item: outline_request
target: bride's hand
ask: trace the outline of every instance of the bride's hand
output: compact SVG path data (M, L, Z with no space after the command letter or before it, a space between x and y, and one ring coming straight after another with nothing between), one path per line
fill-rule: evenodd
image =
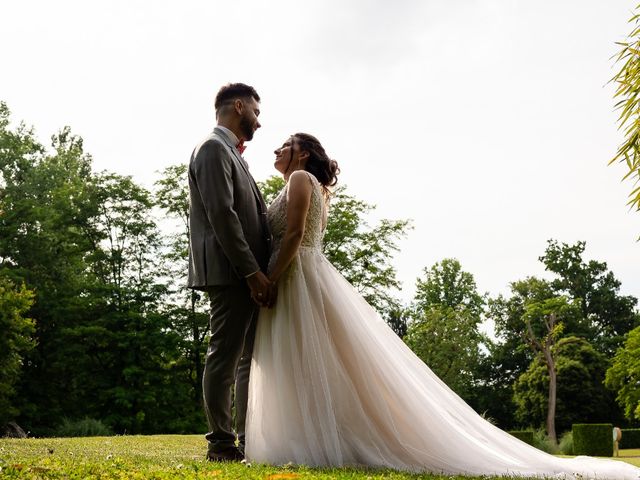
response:
M278 290L277 292L277 283L275 280L271 279L270 280L269 297L269 301L267 306L268 308L272 308L276 303Z

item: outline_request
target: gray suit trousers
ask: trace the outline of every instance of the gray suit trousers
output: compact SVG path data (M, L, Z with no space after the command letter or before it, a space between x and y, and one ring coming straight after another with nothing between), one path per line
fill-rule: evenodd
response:
M245 283L238 285L212 286L206 288L210 298L210 336L203 377L203 391L205 411L208 423L209 431L206 436L210 452L218 452L235 445L236 436L233 431L232 412L232 387L235 385L236 430L241 449L244 450L245 425L248 397L248 384L255 331L259 308L250 297L250 290Z

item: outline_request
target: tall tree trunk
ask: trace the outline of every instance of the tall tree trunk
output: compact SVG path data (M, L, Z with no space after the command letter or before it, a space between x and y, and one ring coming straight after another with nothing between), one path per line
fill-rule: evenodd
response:
M556 405L557 391L557 375L555 367L555 362L552 354L550 350L546 350L545 353L549 376L549 385L548 406L547 419L546 424L548 436L553 442L555 444L557 444L557 436L555 426Z

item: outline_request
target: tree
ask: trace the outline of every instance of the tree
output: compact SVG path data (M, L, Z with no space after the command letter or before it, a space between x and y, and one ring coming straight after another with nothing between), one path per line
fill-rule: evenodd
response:
M193 411L191 385L180 374L179 365L182 359L182 337L172 329L171 318L162 311L167 297L166 272L165 265L157 260L162 258L162 240L156 220L151 212L154 206L152 194L129 178L105 172L96 176L97 195L101 211L95 220L100 240L92 259L92 267L100 281L103 299L98 317L90 327L102 329L101 345L95 345L102 364L106 367L101 380L104 384L99 391L98 404L110 407L103 409L102 418L117 431L135 433L170 432L183 431L190 426L191 415L184 415Z
M414 318L409 324L404 340L414 353L443 381L460 396L467 400L472 396L475 383L474 371L481 358L479 346L484 340L477 329L477 321L469 311L465 310L458 311L449 307L434 307L422 312L418 318Z
M0 338L0 427L4 426L19 413L12 402L12 398L15 392L14 387L21 373L24 354L34 347L34 342L32 336L35 330L33 320L24 316L29 309L33 302L33 293L23 285L18 287L5 277L0 274L0 330L2 334Z
M417 280L417 291L410 312L411 321L404 339L408 346L451 388L462 397L468 400L472 398L476 383L475 371L483 357L481 345L489 341L479 331L485 299L478 292L472 275L462 270L460 263L455 259L445 259L428 269L424 269L425 278Z
M488 300L487 316L494 322L497 341L489 345L489 357L480 366L478 374L482 380L481 385L480 408L486 411L503 428L515 427L517 421L514 414L516 406L513 400L513 391L512 386L526 370L535 356L531 350L524 344L522 335L524 327L522 320L526 305L531 302L540 301L553 297L553 292L549 283L533 277L510 283L511 296L507 297L500 295L496 298Z
M208 333L208 317L206 299L196 291L187 288L189 229L189 195L186 163L167 167L162 172L162 176L155 184L155 204L164 211L168 218L177 220L178 225L174 233L168 235L163 258L167 261L168 275L169 300L165 305L165 313L170 319L172 330L176 332L182 340L180 348L184 352L180 365L192 387L194 405L200 406L202 402L202 378ZM198 409L197 417L201 415L202 409Z
M161 311L168 292L161 279L165 269L159 260L162 246L150 194L129 178L105 173L96 176L91 169L91 157L83 151L82 139L65 128L52 137L52 150L46 149L36 141L33 132L22 125L12 130L6 105L0 104L0 252L0 268L3 276L33 292L33 302L24 316L35 320L34 349L24 348L21 374L15 383L16 394L9 410L19 411L18 422L37 435L50 434L62 418L99 418L117 431L154 433L161 432L193 431L196 423L185 420L194 409L191 383L184 381L176 365L183 364L182 338L173 330L170 317Z
M616 400L624 410L625 416L630 420L640 420L640 327L637 327L629 333L623 346L615 354L611 367L607 370L605 383L608 388L616 392Z
M2 174L0 237L0 258L3 274L17 284L23 284L34 293L34 301L26 316L35 320L35 335L36 347L25 354L23 374L16 385L15 408L21 412L17 420L33 432L42 433L65 412L72 412L84 403L76 395L72 385L75 380L67 369L78 360L68 353L73 346L67 334L67 329L93 314L93 306L86 286L91 282L87 266L87 256L91 252L92 218L96 211L96 205L92 201L91 158L83 152L81 139L65 128L52 137L53 152L49 152L36 141L32 131L21 125L13 131L9 126L9 112L3 104L0 115L0 170ZM34 430L34 426L43 428L39 431Z
M276 197L282 190L285 186L286 183L283 177L274 175L265 180L264 182L258 182L259 191L260 190L267 205L271 204Z
M557 352L556 345L563 332L565 319L569 321L579 315L579 310L564 297L555 297L539 302L533 302L526 305L523 320L525 327L523 334L526 343L546 367L549 380L548 388L546 428L549 438L557 444L556 425L557 377ZM570 341L565 338L565 342Z
M328 259L341 273L385 319L400 310L400 303L391 293L400 288L400 283L397 279L395 268L390 263L394 252L398 251L397 241L404 236L411 227L410 220L395 220L383 219L373 226L369 226L364 218L376 207L346 193L346 186L337 189L332 199L330 213L324 240L324 252Z
M528 304L544 302L555 297L564 297L578 308L579 313L563 320L563 336L574 336L584 338L600 353L607 357L611 355L627 331L638 323L638 315L635 311L637 300L631 296L623 296L619 294L620 283L604 262L582 260L586 243L581 242L571 245L549 240L545 253L539 259L556 277L549 281L537 279L532 277L511 283L511 297L502 296L489 300L489 316L495 323L497 342L489 348L490 354L488 363L481 367L484 388L490 389L482 398L500 398L499 402L488 402L483 406L503 426L515 426L519 421L511 414L518 409L510 398L513 392L512 386L527 370L536 357L523 339L523 319ZM592 387L600 392L600 396L606 396L605 386L592 379ZM556 417L559 424L564 424L563 413L559 411ZM613 412L618 409L610 398L608 409Z
M559 339L554 350L554 356L556 361L557 383L556 428L558 432L570 430L573 423L606 423L619 420L611 408L611 393L601 388L608 362L607 358L595 350L589 342L583 338L570 336ZM547 366L542 356L538 355L513 386L514 397L517 407L516 414L522 425L539 426L546 424L548 411L549 385L550 379Z
M473 275L463 270L459 260L451 258L447 258L429 268L424 269L424 279L417 278L414 310L426 310L433 307L448 307L460 311L466 311L480 322L485 304L485 297L479 294Z
M396 333L402 333L406 327L405 318L399 301L394 297L392 292L400 287L395 268L390 263L393 254L398 250L397 241L404 236L411 227L409 220L393 220L383 219L376 225L372 227L366 222L366 217L375 207L348 194L346 186L336 188L331 198L329 216L323 244L323 251L327 258L340 272L388 322L395 326ZM258 184L268 204L284 186L285 182L282 178L274 176Z
M593 260L587 261L582 259L587 244L581 240L572 246L549 239L545 254L539 258L548 271L555 273L557 277L550 283L556 294L569 296L580 308L582 314L581 329L579 333L587 338L603 354L611 356L621 344L627 332L639 324L640 319L635 310L637 299L632 296L624 296L619 294L621 284L607 267L606 263Z
M616 162L625 162L628 171L622 179L631 179L636 181L630 195L628 205L640 212L640 186L638 182L640 178L640 99L637 93L640 89L640 13L635 13L629 22L633 24L633 28L626 41L617 43L622 47L617 57L616 62L623 64L612 80L617 84L614 99L619 99L615 107L621 112L618 121L619 129L624 129L625 139L614 157L610 160L609 164Z

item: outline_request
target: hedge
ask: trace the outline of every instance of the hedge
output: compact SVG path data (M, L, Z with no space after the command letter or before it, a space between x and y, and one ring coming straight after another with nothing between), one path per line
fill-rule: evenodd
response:
M581 455L612 457L613 454L613 424L573 424L572 429L574 448L574 455Z
M509 431L508 433L522 441L529 444L529 445L533 445L534 436L534 432L532 431Z
M628 429L621 429L622 435L621 439L619 443L619 448L621 449L640 448L640 428L630 428Z

